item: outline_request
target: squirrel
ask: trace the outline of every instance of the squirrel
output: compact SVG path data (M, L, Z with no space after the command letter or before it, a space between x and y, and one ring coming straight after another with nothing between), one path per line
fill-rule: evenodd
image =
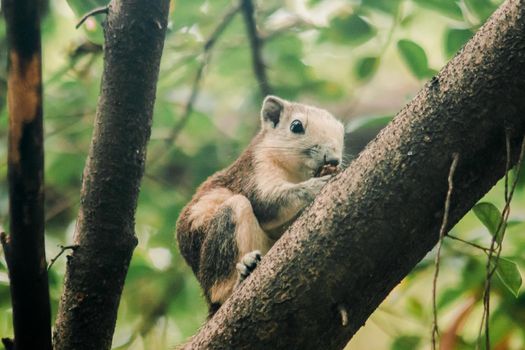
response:
M261 129L237 160L227 168L212 175L199 187L191 200L181 212L176 225L177 239L181 254L192 269L203 289L209 308L210 318L232 293L235 288L254 270L261 258L314 198L338 169L342 161L344 138L344 125L325 110L303 104L291 102L275 96L268 96L264 99L261 111Z

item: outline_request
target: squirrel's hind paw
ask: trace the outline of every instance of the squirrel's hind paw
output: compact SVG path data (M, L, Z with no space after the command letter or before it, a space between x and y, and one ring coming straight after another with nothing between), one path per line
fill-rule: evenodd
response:
M241 262L237 263L236 268L239 274L239 282L241 282L249 276L257 266L261 260L261 253L258 249L253 251L246 254L242 257Z

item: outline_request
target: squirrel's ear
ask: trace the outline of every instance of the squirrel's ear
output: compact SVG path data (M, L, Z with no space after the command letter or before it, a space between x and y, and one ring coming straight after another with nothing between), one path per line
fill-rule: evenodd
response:
M261 112L261 116L263 123L272 123L272 127L276 127L280 120L286 102L278 97L270 95L264 99Z

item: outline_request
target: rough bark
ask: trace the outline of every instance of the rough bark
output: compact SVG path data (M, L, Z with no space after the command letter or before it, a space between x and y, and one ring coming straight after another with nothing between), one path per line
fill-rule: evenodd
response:
M110 349L116 320L118 306L125 278L133 250L137 242L134 232L134 219L140 182L143 174L147 143L149 139L160 62L167 25L169 0L115 0L110 3L108 15L104 27L105 37L103 78L90 151L84 171L80 206L74 242L78 247L68 258L64 290L61 300L54 335L55 349Z
M509 133L514 157L525 132L525 6L524 0L508 0L491 18L451 62L444 67L396 117L344 172L326 186L315 201L263 259L261 264L185 348L192 349L336 349L344 346L393 288L397 285L437 242L447 188L447 177L454 152L459 153L460 159L455 174L448 229L454 225L505 173L505 136ZM348 322L344 327L340 314L341 307L347 310Z
M43 140L40 20L39 16L40 2L28 0L3 0L2 5L6 21L9 60L8 75L9 144L8 151L8 170L10 217L10 237L3 235L2 240L9 271L11 296L13 309L14 347L18 350L27 349L51 349L51 325L50 306L44 240Z

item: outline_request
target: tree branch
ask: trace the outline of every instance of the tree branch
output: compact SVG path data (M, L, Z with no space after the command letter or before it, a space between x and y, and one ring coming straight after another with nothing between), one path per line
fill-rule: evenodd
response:
M203 47L203 57L200 65L197 69L188 101L186 102L182 116L180 120L173 128L166 141L167 146L172 146L187 123L193 110L193 106L198 96L199 90L204 73L206 67L211 58L211 51L217 41L227 27L231 22L239 10L241 6L234 6L226 12L222 19L206 41Z
M75 28L78 29L89 17L94 16L100 14L105 14L107 15L109 11L109 7L110 6L107 5L103 6L97 7L90 11L84 15L83 16L76 25Z
M240 0L242 3L242 10L248 37L250 42L253 70L259 85L260 90L263 97L273 93L267 77L266 70L262 57L262 49L263 43L257 29L254 13L254 8L252 0Z
M144 170L146 147L150 135L153 109L160 62L167 25L169 0L137 0L131 1L113 0L110 6L105 27L104 68L101 91L90 150L83 176L81 203L73 244L78 246L68 259L64 290L61 300L54 334L55 350L72 349L82 350L87 349L99 350L110 349L120 297L132 253L137 241L134 232L134 217L141 178Z
M61 245L60 247L61 249L57 255L51 259L48 265L47 270L49 271L54 264L60 257L64 253L68 250L73 250L73 251L78 248L78 245L71 245L65 246Z
M263 258L261 264L189 343L185 348L242 349L300 348L305 349L336 349L344 346L388 294L428 252L438 242L451 156L459 152L462 160L457 166L454 177L454 200L450 204L447 231L505 174L505 130L511 130L512 162L516 162L520 143L525 131L525 69L525 5L523 0L507 0L453 60L442 69L396 117L347 169L325 187L315 201ZM338 305L345 305L348 316L348 326L342 327Z
M433 322L431 336L431 340L432 350L436 350L436 337L439 336L437 301L436 297L437 295L437 284L440 268L441 251L448 224L448 220L451 198L453 190L453 180L454 174L459 158L459 154L454 153L452 163L450 167L448 178L448 190L446 196L444 208L443 219L440 228L438 246L435 259L435 270L433 280L432 294L433 318Z
M240 5L230 8L225 14L222 19L212 32L204 44L203 48L202 59L194 77L189 97L184 106L184 109L181 117L171 130L170 133L165 140L165 144L162 150L150 157L148 164L150 166L161 160L168 152L175 143L188 122L192 114L194 105L199 95L201 85L206 67L211 59L212 54L212 50L221 35L231 22L240 9Z
M40 29L40 7L38 2L26 0L3 0L2 5L6 21L9 58L8 75L9 138L8 161L9 199L10 215L10 238L2 237L3 246L8 249L6 259L9 271L11 296L13 309L14 346L17 350L34 349L51 349L51 322L50 305L44 241L44 185L43 172L44 166L42 104L41 44Z

